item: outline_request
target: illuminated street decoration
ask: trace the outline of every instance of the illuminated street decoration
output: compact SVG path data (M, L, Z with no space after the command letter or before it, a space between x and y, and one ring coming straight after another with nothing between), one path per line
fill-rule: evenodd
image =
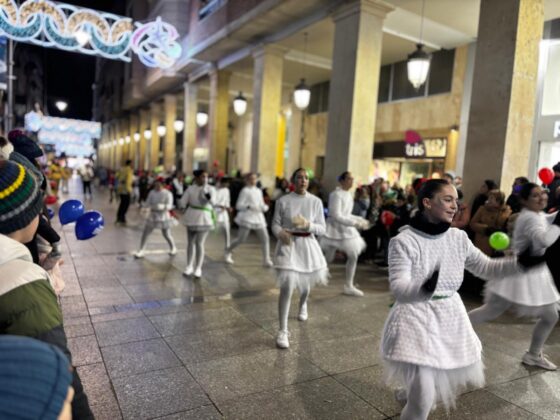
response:
M57 154L64 152L69 156L88 156L94 153L93 142L92 140L101 136L101 124L96 122L72 119L43 116L40 120L40 128L38 134L39 143L50 144L55 146ZM30 128L25 126L26 130ZM38 121L34 120L35 124Z
M138 22L134 24L131 18L116 15L45 0L27 0L19 7L14 0L0 0L0 33L13 40L113 59L131 61L130 52L134 51L145 66L167 68L172 66L181 53L181 47L176 41L180 36L173 26L164 22L158 17L156 21L143 24Z

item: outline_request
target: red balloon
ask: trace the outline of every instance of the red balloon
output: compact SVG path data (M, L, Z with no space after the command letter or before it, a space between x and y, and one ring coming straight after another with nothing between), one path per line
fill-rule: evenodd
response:
M44 201L47 205L51 205L56 203L57 201L57 197L53 195L49 195L45 197Z
M219 161L218 160L214 160L213 162L213 166L216 167L220 166L219 165Z
M218 179L219 178L223 178L225 174L226 173L222 170L219 170L217 174Z
M385 226L389 227L394 223L395 219L395 214L389 211L386 210L381 213L381 221Z
M554 172L549 168L541 168L538 173L538 175L543 184L548 185L554 180Z

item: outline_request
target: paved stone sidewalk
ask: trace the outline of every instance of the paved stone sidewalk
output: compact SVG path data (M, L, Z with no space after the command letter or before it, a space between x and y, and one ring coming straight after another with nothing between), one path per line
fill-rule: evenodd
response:
M277 294L273 271L262 267L260 249L255 237L236 250L234 267L222 263L222 238L211 233L207 245L207 256L202 280L187 279L181 275L185 265L185 233L182 227L173 228L179 251L175 257L167 256L164 238L155 230L145 260L135 260L131 255L139 243L142 223L136 205L130 206L128 227L114 227L116 203L109 204L106 193L96 192L94 202L86 202L86 207L103 211L107 226L98 238L82 242L76 240L71 225L60 229L64 234L64 263L62 270L67 285L61 299L69 345L97 419L216 419L224 417L230 419L374 419L397 418L400 411L391 391L383 385L378 349L380 333L391 302L386 273L369 265L359 265L357 281L366 293L364 299L342 296L343 265L334 265L329 286L312 290L309 306L309 320L302 324L295 319L296 296L290 320L291 348L285 352L275 349L274 337L277 327ZM476 328L484 345L488 384L484 389L467 392L459 398L457 409L448 414L439 409L430 418L435 419L560 419L560 373L528 369L519 362L528 343L533 325L504 316L499 321ZM555 363L560 363L560 334L557 327L548 343L547 351ZM467 302L468 307L477 306L476 302Z

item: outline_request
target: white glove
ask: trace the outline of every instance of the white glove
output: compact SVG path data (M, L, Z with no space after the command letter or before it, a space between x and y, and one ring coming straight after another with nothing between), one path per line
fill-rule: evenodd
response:
M304 230L308 230L310 226L310 222L304 217L301 215L297 215L292 218L292 223L297 229Z
M165 204L160 204L162 203L158 204L157 203L156 208L157 210L161 211L165 210L166 207Z
M268 211L269 210L269 206L265 204L264 203L261 207L262 212L264 213Z
M368 221L364 219L362 220L357 221L356 226L357 229L362 230L366 230L370 228L371 227L369 221Z
M292 237L291 239L291 234L285 230L281 230L278 234L278 239L285 245L290 245L291 243Z

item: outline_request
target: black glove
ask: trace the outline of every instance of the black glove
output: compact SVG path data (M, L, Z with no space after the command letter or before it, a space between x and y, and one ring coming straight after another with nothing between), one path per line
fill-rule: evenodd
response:
M425 281L421 287L424 291L430 294L432 294L435 290L437 286L439 274L439 269L436 269L432 274L430 278Z
M484 234L489 237L490 236L494 233L499 231L500 230L492 227L488 227L484 229Z
M211 194L208 192L203 195L205 196L207 200L210 200L211 198Z
M518 263L525 268L530 268L543 263L546 261L545 256L532 256L530 246L524 252L518 255L517 260Z
M560 211L558 211L553 222L553 224L558 225L556 226L560 226Z

